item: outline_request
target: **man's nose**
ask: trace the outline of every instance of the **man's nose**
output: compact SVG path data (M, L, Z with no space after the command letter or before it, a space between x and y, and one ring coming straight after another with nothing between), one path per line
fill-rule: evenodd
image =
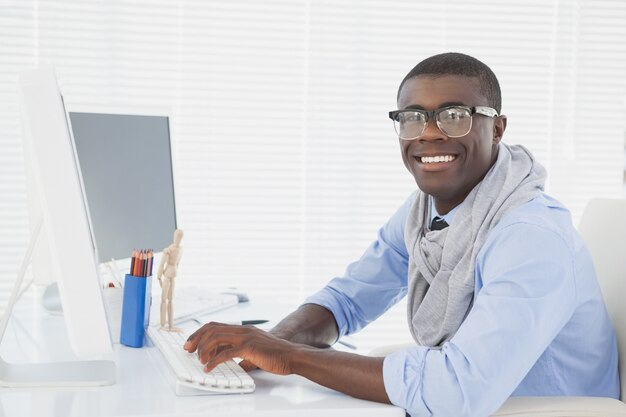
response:
M425 129L419 139L421 141L440 141L447 140L448 136L440 129L435 120L429 120L426 125Z

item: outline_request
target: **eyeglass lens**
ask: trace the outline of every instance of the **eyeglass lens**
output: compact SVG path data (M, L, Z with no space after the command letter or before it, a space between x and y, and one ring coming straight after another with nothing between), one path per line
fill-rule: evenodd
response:
M443 109L436 113L436 122L440 130L449 137L460 137L466 135L471 130L472 116L468 109L452 107ZM413 139L422 135L427 125L427 115L419 111L407 111L399 114L397 120L394 121L395 128L400 138L407 139Z

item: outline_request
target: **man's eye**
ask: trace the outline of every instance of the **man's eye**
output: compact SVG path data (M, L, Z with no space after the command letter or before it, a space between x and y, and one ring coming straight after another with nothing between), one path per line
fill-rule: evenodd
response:
M458 121L466 118L471 116L467 112L460 110L452 109L442 112L440 115L440 120L443 121Z
M422 119L421 115L420 115L416 113L410 113L405 115L404 120L406 122L414 122L421 121Z

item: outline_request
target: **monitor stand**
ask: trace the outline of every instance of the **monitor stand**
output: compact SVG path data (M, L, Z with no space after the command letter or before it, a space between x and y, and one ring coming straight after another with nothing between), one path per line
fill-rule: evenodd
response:
M0 387L75 387L102 386L114 384L116 372L115 363L109 360L81 361L25 364L12 364L5 361L0 357ZM24 276L42 226L43 221L40 216L34 229L24 258L13 289L0 323L0 341L4 336L14 306L19 297Z
M52 314L57 315L61 315L63 312L59 291L58 284L54 282L48 285L47 285L42 296L42 305L46 311Z

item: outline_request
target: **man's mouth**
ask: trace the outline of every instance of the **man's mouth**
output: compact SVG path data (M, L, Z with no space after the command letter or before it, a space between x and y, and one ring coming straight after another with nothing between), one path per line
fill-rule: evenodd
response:
M416 159L423 164L434 164L438 163L451 162L455 160L456 159L456 155L439 155L435 156L417 156Z

